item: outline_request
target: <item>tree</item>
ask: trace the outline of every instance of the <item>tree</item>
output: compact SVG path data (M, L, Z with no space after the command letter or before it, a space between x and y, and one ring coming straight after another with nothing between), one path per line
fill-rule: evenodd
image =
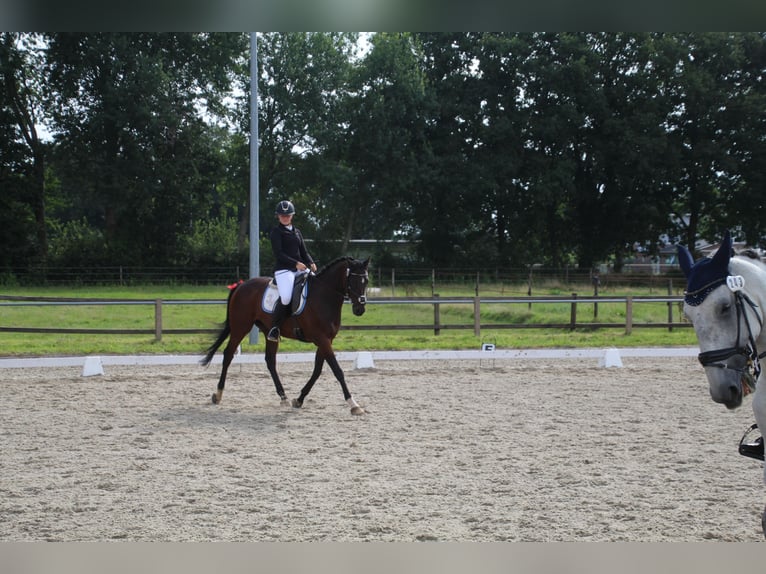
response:
M209 206L209 194L220 174L219 150L214 147L217 129L205 122L201 109L214 113L229 88L231 63L243 49L241 34L50 34L48 54L51 84L56 95L54 117L57 167L65 193L81 207L90 224L103 229L110 253L124 262L145 263L166 261L174 253L179 234L188 229L201 207Z
M727 102L723 114L721 136L727 160L723 165L726 171L722 175L726 183L721 189L721 198L711 217L717 229L712 230L718 239L721 229L726 228L742 232L741 238L751 245L766 246L766 221L763 216L766 206L766 132L766 85L762 74L766 68L766 33L738 34L730 40L736 45L731 51L739 54L737 68L731 71L733 78L729 85Z
M346 88L350 58L355 48L357 34L337 33L271 33L258 35L259 157L259 198L260 228L266 232L274 223L274 207L280 199L289 199L296 202L301 228L308 239L324 235L333 231L324 227L320 204L328 190L319 188L317 182L322 179L324 147L328 138L327 134L338 122L337 111ZM249 135L249 108L250 86L249 71L242 70L239 78L242 96L238 101L237 111L239 131ZM249 212L249 196L245 186L240 218L242 229ZM250 165L244 153L247 148L241 147L242 165Z
M436 266L455 266L470 260L472 255L468 243L469 235L476 233L480 206L473 183L473 175L478 168L470 163L469 149L475 138L475 125L472 121L476 116L479 97L477 78L474 72L475 36L459 33L429 33L418 35L422 48L424 73L426 78L425 131L426 148L421 161L419 187L410 199L412 237L419 239L420 257Z
M683 235L683 243L693 246L700 235L714 240L720 233L721 227L732 221L725 209L726 202L721 199L731 191L731 186L736 183L737 167L732 165L727 143L732 141L729 126L732 97L750 90L753 85L741 85L741 71L747 64L742 46L745 37L739 34L719 33L674 34L678 57L669 85L673 107L666 119L667 130L680 159L674 177L674 214Z
M34 241L20 243L25 246L36 246L32 249L17 250L21 258L36 257L45 262L48 248L46 225L45 194L46 146L38 134L38 126L43 120L43 99L42 50L39 34L0 33L0 84L2 91L0 98L0 109L2 114L3 146L7 154L3 154L3 171L4 205L3 214L8 216L8 225L2 225L4 232L15 236L7 245L20 245L18 239L27 235L26 230L22 232L18 223L25 221L25 206L30 206L34 219Z
M667 178L670 174L669 159L673 157L662 123L669 109L668 96L663 93L666 55L659 53L664 48L648 34L585 34L588 66L587 89L579 98L584 115L583 126L578 130L577 183L573 205L573 222L578 233L578 262L582 268L589 268L613 255L618 270L625 256L633 253L637 245L656 255L658 238L666 230L672 197L668 192Z
M350 240L354 237L389 239L404 233L411 218L409 199L418 189L420 162L426 143L425 138L423 109L425 93L424 80L419 59L419 47L414 36L405 33L389 34L380 33L372 37L370 51L355 67L334 129L321 142L327 168L321 174L320 183L330 192L318 197L315 212L325 227L334 225L341 239L341 252L346 252Z

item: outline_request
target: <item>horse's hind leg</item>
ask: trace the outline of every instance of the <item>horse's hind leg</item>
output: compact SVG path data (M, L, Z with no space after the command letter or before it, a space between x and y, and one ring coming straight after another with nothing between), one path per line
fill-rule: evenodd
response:
M302 389L298 398L292 400L292 407L298 408L302 407L304 400L310 392L314 384L318 379L322 371L324 362L324 358L318 350L316 351L315 358L314 369L309 380Z
M234 338L230 337L229 342L223 352L223 359L222 368L216 392L212 396L212 400L213 404L220 404L221 401L228 369L232 361L238 346L241 341L241 337L235 342Z
M212 402L215 404L220 404L225 384L228 369L232 361L241 342L250 330L242 325L235 325L232 328L227 345L223 352L223 357L222 368L216 392L212 396Z
M274 341L267 341L266 345L265 360L266 364L275 386L276 391L282 401L287 401L287 400L276 366L276 355L279 343Z

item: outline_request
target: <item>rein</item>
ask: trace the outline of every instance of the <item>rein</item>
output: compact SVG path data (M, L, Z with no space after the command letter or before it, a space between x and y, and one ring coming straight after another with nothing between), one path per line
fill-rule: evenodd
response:
M747 346L737 346L703 352L698 355L698 359L704 367L714 367L733 370L742 373L744 382L750 387L749 391L753 391L761 372L760 359L766 357L766 352L758 353L752 329L745 310L745 302L749 305L758 320L761 330L763 326L763 320L758 311L758 306L744 292L734 291L737 314L737 337L734 344L739 344L743 319L747 330ZM732 357L738 355L744 356L747 360L745 367L740 369L730 367L725 361Z

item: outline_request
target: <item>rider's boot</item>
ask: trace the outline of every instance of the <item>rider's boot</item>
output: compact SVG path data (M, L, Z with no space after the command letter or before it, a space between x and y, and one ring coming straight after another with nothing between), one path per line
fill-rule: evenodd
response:
M287 315L288 306L282 303L281 299L278 299L275 306L272 318L272 326L267 335L267 340L277 342L280 340L280 327Z

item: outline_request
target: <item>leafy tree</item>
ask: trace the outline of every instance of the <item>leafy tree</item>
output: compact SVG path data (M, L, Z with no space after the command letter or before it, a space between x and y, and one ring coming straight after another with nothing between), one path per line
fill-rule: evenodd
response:
M728 99L723 114L721 138L726 156L725 171L722 176L726 184L721 186L721 197L715 213L710 214L717 228L712 230L718 239L721 228L725 227L742 232L742 239L755 246L766 246L766 221L762 215L766 209L766 135L766 87L762 73L766 67L766 33L737 34L729 40L735 45L732 51L738 54L736 69L730 71L733 77L728 89Z
M703 236L713 239L719 235L721 228L731 222L731 214L726 212L724 198L736 181L736 168L731 164L727 142L731 140L730 127L732 97L749 91L753 86L751 76L749 85L741 85L742 79L741 70L747 65L742 45L745 37L739 34L717 33L674 34L678 52L678 58L669 86L673 107L666 120L667 129L680 158L674 175L674 218L681 228L684 244L694 245L696 237Z
M477 214L481 204L475 192L471 174L478 168L470 163L469 149L475 138L475 125L471 120L475 117L479 100L478 83L474 72L475 36L458 33L428 33L419 35L423 56L424 73L426 77L426 146L420 167L420 185L416 193L411 196L411 236L418 239L421 258L436 266L450 267L464 263L471 258L468 236L476 231Z
M296 202L301 228L308 239L332 232L323 226L319 204L329 192L317 186L325 167L321 158L327 135L339 121L337 111L347 83L350 58L355 48L356 34L338 33L272 33L258 35L259 182L259 225L265 235L274 223L274 208L277 202L286 198ZM244 134L250 134L250 115L249 108L250 86L249 72L243 70L239 78L242 97L238 100L237 110L239 130ZM248 185L242 191L241 204L247 207L240 212L240 228L245 229L249 211ZM239 147L241 165L250 165L245 153L249 148Z
M313 208L324 229L333 226L333 235L341 239L341 252L347 252L349 242L353 237L390 239L403 233L410 218L409 198L418 191L420 162L426 144L423 110L425 93L424 80L419 59L419 46L411 34L381 34L372 37L370 51L355 67L350 79L348 91L342 103L340 120L321 142L325 167L320 173L320 184L331 193L319 194Z
M202 119L201 107L214 113L230 82L229 64L242 48L239 35L207 34L58 34L49 35L50 81L56 96L54 117L57 167L65 193L76 199L88 221L103 230L109 251L124 262L145 263L166 261L175 251L177 237L191 224L220 174L214 135L215 130Z
M4 190L2 201L0 228L8 241L1 242L9 247L0 257L0 263L17 263L31 258L46 259L48 247L45 201L46 146L39 134L38 124L43 121L43 98L42 53L39 35L2 32L0 37L0 137L2 142L0 156L0 182ZM33 223L29 225L29 211L33 217Z

